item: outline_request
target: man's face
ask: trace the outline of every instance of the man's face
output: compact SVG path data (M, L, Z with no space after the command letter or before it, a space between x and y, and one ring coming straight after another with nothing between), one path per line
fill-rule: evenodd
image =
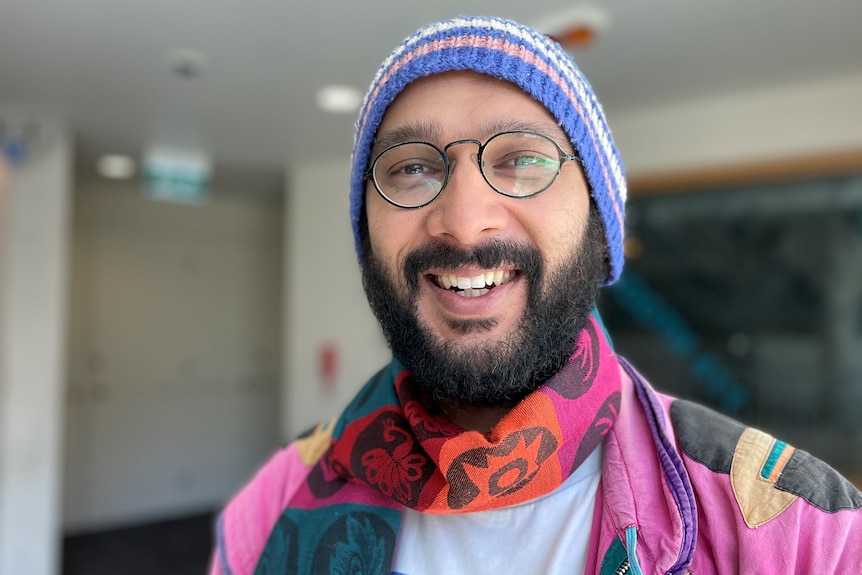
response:
M416 374L419 384L440 399L471 405L499 405L520 399L561 366L594 301L596 289L606 275L600 220L595 215L587 233L590 210L588 186L578 164L568 161L551 187L533 198L520 199L501 196L485 182L476 164L477 145L463 143L447 150L454 169L442 196L421 209L403 209L387 203L368 182L365 199L370 246L362 275L369 300L397 357ZM551 137L568 153L573 152L566 136L546 109L510 83L470 72L452 72L423 78L408 86L388 108L377 134L377 141L405 141L398 135L411 134L410 140L426 140L441 148L454 140L477 139L483 142L502 130L527 127ZM372 158L382 150L375 146Z

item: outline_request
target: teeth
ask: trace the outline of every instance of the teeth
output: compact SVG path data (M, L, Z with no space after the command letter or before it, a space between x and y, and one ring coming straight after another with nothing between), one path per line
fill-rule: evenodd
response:
M478 289L468 288L461 291L455 292L460 296L469 298L481 296L487 294L490 290L486 288Z
M476 297L476 295L484 295L490 287L501 285L510 281L515 277L515 272L511 270L497 270L493 271L488 271L472 277L459 276L452 274L447 274L436 276L435 280L438 286L444 289L448 289L457 288L464 297ZM473 295L467 295L468 292Z

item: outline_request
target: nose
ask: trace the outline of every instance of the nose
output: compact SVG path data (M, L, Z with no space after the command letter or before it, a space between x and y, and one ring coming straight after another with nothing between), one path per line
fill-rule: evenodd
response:
M425 208L431 211L427 220L428 233L434 237L466 247L477 244L500 233L509 222L509 214L505 204L506 198L494 191L485 180L479 169L475 151L467 147L448 154L450 161L450 175L447 185L440 197Z

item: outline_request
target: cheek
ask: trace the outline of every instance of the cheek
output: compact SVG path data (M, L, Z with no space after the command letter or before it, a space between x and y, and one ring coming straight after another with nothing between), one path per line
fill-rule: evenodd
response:
M574 250L579 247L585 236L589 214L589 201L587 197L582 203L579 199L566 202L548 202L531 206L527 218L529 223L525 224L531 240L544 256L545 263L552 268L569 260Z
M391 267L402 260L406 253L415 248L419 243L423 227L421 210L407 210L393 206L381 198L376 192L366 192L366 213L370 242L375 254L384 262Z
M388 215L385 208L385 202L372 190L366 190L365 199L365 214L367 221L368 232L371 245L376 254L381 254L383 250L383 242L387 236L384 232L386 228Z

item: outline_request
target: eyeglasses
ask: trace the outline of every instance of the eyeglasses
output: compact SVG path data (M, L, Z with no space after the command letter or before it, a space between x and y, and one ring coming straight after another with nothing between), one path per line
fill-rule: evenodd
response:
M434 201L444 190L455 166L446 153L452 146L470 143L478 146L477 163L482 176L492 189L506 197L525 198L535 196L550 187L558 176L564 163L570 160L580 161L578 154L566 154L554 140L543 134L531 131L507 131L492 136L484 144L474 139L458 140L447 144L442 150L429 142L406 142L397 144L382 151L363 174L364 180L371 180L378 193L388 202L401 208L420 208Z

